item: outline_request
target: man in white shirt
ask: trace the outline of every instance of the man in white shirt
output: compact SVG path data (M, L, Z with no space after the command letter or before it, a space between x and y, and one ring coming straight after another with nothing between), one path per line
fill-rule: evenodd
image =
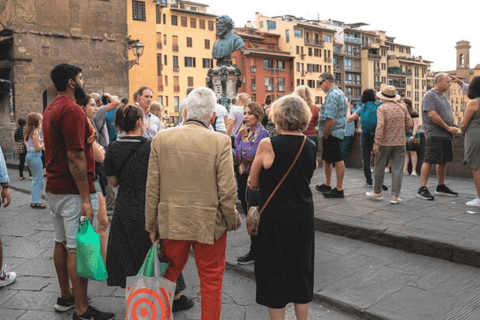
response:
M137 99L139 106L142 108L145 114L145 122L146 128L144 133L144 137L150 140L154 137L157 132L161 130L161 120L156 116L150 113L150 106L152 102L153 98L153 90L145 86L139 87Z

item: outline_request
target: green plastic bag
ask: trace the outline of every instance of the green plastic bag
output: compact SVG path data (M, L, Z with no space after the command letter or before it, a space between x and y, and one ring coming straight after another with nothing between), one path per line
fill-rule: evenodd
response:
M158 266L159 270L158 274L163 277L168 267L168 262L162 258L159 258L160 250L160 246L157 240L152 246L149 251L137 275L141 276L142 275L148 277L155 277L155 264L154 262L157 258L159 262ZM156 251L157 254L155 254L155 249Z
M97 234L91 225L89 219L83 218L83 225L81 220L79 231L76 236L76 251L77 273L79 277L86 278L97 281L103 281L107 279L108 275L101 255L100 238L99 234Z

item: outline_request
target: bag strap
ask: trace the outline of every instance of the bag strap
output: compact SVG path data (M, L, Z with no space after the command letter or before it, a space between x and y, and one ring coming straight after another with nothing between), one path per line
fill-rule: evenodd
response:
M303 149L306 142L307 137L305 136L304 135L304 139L300 148L299 149L295 158L287 171L280 181L272 192L269 197L264 204L259 212L259 218L266 207L286 178L293 168L297 161Z
M118 175L119 177L124 168L136 151L140 149L140 148L147 140L147 139L142 137L142 138L138 143L130 152L122 163L120 167L119 168Z

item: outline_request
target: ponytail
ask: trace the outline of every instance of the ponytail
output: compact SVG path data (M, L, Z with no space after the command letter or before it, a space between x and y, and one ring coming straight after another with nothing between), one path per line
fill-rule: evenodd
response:
M133 131L137 129L136 125L137 119L144 119L144 114L143 110L139 107L134 105L125 105L121 104L115 113L115 125L120 131L129 132Z

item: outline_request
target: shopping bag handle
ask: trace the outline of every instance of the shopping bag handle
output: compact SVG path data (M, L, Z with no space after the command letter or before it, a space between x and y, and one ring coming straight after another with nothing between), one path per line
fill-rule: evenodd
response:
M159 258L158 254L159 240L156 240L154 243L154 274L157 279L160 275L159 274Z

